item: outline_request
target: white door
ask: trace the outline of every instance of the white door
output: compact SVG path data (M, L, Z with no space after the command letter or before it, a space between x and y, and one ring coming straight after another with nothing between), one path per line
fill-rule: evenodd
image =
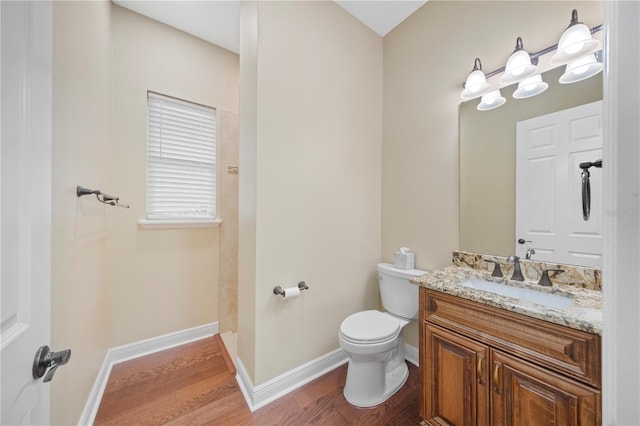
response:
M32 367L35 354L41 345L48 345L50 336L51 157L51 2L12 2L2 1L0 5L1 25L1 82L0 219L0 255L1 299L0 352L1 396L0 423L4 425L49 424L49 385L33 378Z
M580 163L601 160L603 155L602 100L592 103L523 121L517 123L516 152L516 234L515 251L517 255L524 258L527 250L531 248L535 250L534 260L598 267L602 267L603 237L602 169L590 168L591 202L591 214L588 221L583 220L582 203L582 184Z

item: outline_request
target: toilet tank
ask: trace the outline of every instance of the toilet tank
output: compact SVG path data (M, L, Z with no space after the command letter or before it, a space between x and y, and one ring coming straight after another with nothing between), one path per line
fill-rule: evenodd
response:
M419 306L419 286L408 282L412 278L426 274L425 271L414 269L406 270L395 268L392 264L382 263L377 265L380 291L383 307L387 311L397 316L409 319L417 319Z

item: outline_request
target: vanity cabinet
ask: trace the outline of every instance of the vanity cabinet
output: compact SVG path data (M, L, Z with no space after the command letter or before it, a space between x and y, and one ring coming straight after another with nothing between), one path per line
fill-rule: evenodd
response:
M594 335L441 293L420 288L421 316L420 327L421 415L427 425L537 425L597 425L601 424L600 371L600 337Z

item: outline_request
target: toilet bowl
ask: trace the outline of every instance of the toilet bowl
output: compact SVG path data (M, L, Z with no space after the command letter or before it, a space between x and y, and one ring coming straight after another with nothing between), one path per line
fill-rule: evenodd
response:
M400 336L403 327L418 316L418 286L410 283L409 279L415 276L423 275L425 271L415 270L400 270L389 264L378 264L378 275L382 302L386 312L371 310L354 313L342 321L338 335L340 345L349 357L347 377L343 393L346 400L353 405L359 407L372 407L385 401L401 388L408 378L408 369L405 359L404 341Z
M339 335L340 346L348 353L350 358L344 392L345 399L353 405L360 407L371 407L382 403L403 386L408 376L408 370L405 360L404 343L400 335L401 330L409 321L398 318L388 313L371 310L356 313L346 318L341 325Z

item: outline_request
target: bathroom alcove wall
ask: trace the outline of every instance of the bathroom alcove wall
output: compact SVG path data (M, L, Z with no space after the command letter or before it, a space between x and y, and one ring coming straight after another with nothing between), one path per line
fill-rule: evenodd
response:
M53 81L52 288L52 348L72 348L73 358L52 383L51 424L77 424L106 353L109 348L190 328L219 320L218 296L221 228L173 229L146 230L138 227L138 220L145 217L146 125L146 91L151 90L215 107L224 116L225 111L238 114L238 55L116 5L110 1L89 2L55 2L53 6ZM117 195L130 209L113 208L88 197L75 198L75 187L79 184Z
M382 38L333 2L327 1L263 2L241 2L240 93L240 219L238 356L255 386L339 348L337 334L341 321L351 313L379 307L376 265L380 259L380 163L382 107ZM311 287L295 299L284 300L272 294L274 285L295 286L302 279Z
M239 147L239 114L226 111L218 111L219 138L218 189L217 213L222 222L220 229L220 268L219 291L219 332L237 332L238 276L238 205L239 175L228 167L238 167Z
M131 204L131 209L114 211L113 216L111 301L112 306L110 347L185 329L219 320L220 238L221 228L142 229L137 222L146 216L146 99L148 90L216 108L220 112L238 110L238 55L222 48L116 5L111 6L113 90L112 137L113 168L111 182L112 191Z

